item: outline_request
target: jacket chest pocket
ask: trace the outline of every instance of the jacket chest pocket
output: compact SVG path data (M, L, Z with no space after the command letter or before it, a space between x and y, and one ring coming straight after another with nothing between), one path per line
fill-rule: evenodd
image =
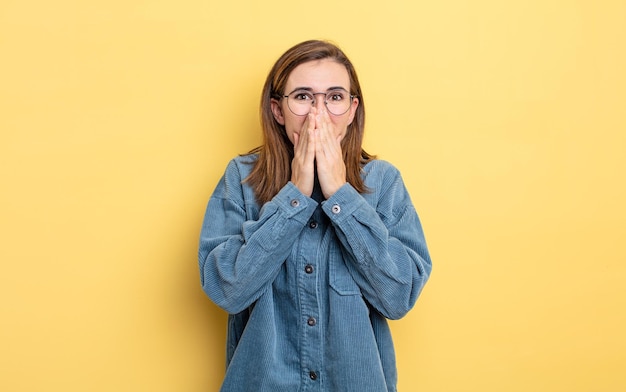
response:
M345 258L338 246L331 246L329 254L329 277L330 285L339 295L361 295L361 290L354 280L346 264Z

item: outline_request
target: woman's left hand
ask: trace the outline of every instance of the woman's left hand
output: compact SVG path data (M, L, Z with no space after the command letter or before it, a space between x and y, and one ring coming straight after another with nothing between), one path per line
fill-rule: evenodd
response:
M317 173L320 184L323 194L326 199L330 198L338 189L346 183L346 169L341 148L341 141L343 136L339 130L334 129L333 124L330 119L327 111L323 108L315 117L315 154Z

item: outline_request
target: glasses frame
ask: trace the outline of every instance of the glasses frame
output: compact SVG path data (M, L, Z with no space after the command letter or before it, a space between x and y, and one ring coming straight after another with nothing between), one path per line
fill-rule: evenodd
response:
M307 113L303 114L298 114L293 111L289 104L289 97L294 93L300 91L305 91L311 95L315 98L316 95L324 95L324 103L330 114L337 116L341 116L349 111L351 106L351 102L356 96L349 93L349 91L343 88L336 88L326 92L317 92L315 93L311 91L304 89L297 89L293 91L287 95L282 96L287 99L287 105L289 109L294 115L302 117L303 116L307 116L310 112L310 108ZM343 113L337 114L333 113L328 107L328 95L338 90L341 91L348 92L350 98L350 102L346 109ZM311 109L315 105L316 101L315 99L311 101Z

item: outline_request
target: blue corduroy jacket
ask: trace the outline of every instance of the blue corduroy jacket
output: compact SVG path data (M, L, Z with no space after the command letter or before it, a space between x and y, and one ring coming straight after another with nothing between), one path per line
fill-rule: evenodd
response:
M304 196L293 183L287 183L273 199L262 206L257 203L252 189L243 180L249 175L255 155L236 157L230 162L209 201L200 236L199 263L202 288L213 301L229 313L225 376L221 392L292 392L296 391L367 392L396 391L397 377L394 348L387 319L400 319L412 308L431 272L431 262L420 221L398 170L386 161L374 160L365 165L362 173L368 192L360 194L348 183L325 201L317 185L312 197Z

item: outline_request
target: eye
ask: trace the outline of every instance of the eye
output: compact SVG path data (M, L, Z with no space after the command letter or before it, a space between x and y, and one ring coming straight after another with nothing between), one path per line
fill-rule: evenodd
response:
M291 94L291 98L295 100L296 101L313 101L313 95L308 92L304 91L296 91Z
M340 90L334 90L336 91L332 91L327 94L327 101L332 102L340 102L346 99L348 94L344 91Z

